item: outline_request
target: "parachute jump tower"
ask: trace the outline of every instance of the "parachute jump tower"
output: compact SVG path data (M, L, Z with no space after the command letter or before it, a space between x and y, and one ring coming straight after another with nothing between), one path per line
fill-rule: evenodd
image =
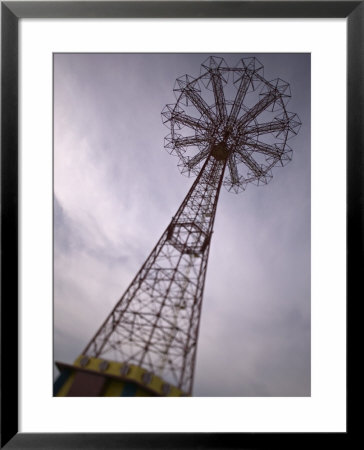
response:
M196 78L186 75L177 79L175 85L176 103L167 105L162 112L163 123L171 129L164 141L167 152L178 156L180 172L198 175L185 198L154 248L119 301L73 365L57 363L61 373L54 386L54 395L62 396L190 396L192 392L201 309L211 239L219 195L222 184L230 191L240 193L250 184L265 185L271 180L273 166L283 166L291 160L292 149L287 145L288 139L297 134L301 124L297 115L286 111L286 105L291 96L289 85L280 78L268 82L264 77L262 64L254 57L241 59L235 67L228 67L223 58L210 56L202 65L200 75Z

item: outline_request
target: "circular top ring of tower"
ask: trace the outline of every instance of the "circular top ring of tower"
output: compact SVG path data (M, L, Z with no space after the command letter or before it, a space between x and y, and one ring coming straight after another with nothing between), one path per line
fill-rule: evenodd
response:
M227 159L227 171L223 183L228 190L237 193L245 189L248 183L259 185L268 183L272 177L272 167L283 166L291 160L292 149L287 145L288 139L297 134L301 125L297 114L287 112L286 105L291 96L289 84L279 78L269 81L264 78L263 65L254 57L240 59L235 67L228 67L223 58L211 56L202 63L200 75L196 78L189 75L184 75L176 80L174 88L177 103L166 105L162 112L163 123L171 129L165 140L165 146L168 152L179 157L179 167L182 173L188 175L197 174L209 155L219 160Z

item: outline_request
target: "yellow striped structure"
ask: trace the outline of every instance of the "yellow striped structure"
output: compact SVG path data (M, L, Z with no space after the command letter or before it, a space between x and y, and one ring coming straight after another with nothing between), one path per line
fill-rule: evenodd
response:
M136 365L115 362L103 359L80 355L75 361L73 365L56 362L56 364L61 373L54 384L54 396L60 397L71 396L103 396L107 397L122 396L164 396L168 397L183 396L187 396L184 392L176 387L168 383L161 378Z

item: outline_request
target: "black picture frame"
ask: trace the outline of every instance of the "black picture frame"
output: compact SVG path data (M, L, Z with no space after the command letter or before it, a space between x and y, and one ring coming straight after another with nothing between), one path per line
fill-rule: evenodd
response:
M330 441L341 448L347 448L353 435L352 423L347 420L347 432L341 433L144 433L18 433L18 266L19 260L18 223L18 119L18 23L21 18L243 18L347 18L347 81L347 251L347 302L357 296L364 267L362 254L363 244L363 151L364 135L363 131L364 115L364 1L358 1L187 1L129 1L119 2L95 1L91 2L1 1L1 206L1 415L1 448L89 449L104 448L187 448L191 449L214 448L252 448L271 447L276 445L293 448L308 444L313 439L324 444ZM346 417L351 418L351 409Z

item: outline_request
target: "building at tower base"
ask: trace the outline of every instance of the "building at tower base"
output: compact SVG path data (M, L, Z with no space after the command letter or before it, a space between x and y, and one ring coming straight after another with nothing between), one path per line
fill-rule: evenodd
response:
M75 361L73 365L56 362L57 367L61 373L55 381L53 395L57 397L93 397L97 396L112 397L126 396L131 397L145 397L162 396L171 397L186 396L186 393L174 386L166 382L161 378L138 366L124 363L120 363L103 359L80 355Z

